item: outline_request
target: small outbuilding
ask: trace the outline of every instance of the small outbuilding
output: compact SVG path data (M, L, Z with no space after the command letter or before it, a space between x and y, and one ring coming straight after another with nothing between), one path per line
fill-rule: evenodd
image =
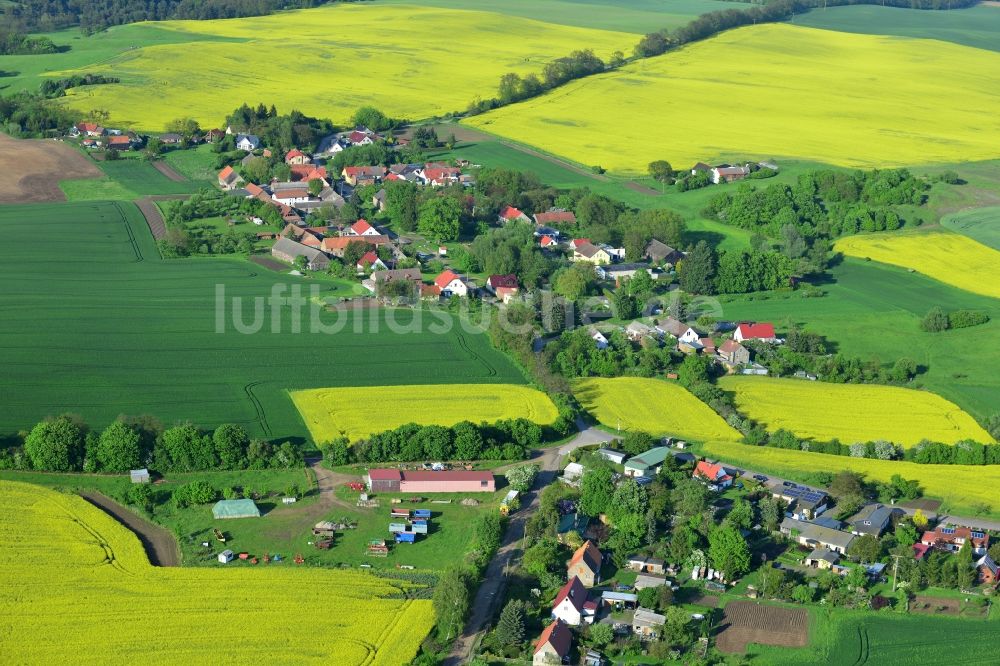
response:
M234 559L234 554L232 550L227 550L222 551L218 556L218 561L221 563L226 564L230 562Z
M260 517L260 510L252 500L248 499L239 499L237 500L222 500L216 503L212 508L213 516L216 520L225 519Z
M132 484L146 484L150 483L150 475L148 469L142 468L144 469L130 470L130 479Z

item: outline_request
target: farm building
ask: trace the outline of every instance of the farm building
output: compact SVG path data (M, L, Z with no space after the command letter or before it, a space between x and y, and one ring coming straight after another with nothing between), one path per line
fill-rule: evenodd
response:
M840 554L846 553L849 546L855 538L853 534L820 526L809 522L785 517L780 526L781 533L790 537L802 545L814 548L822 547Z
M663 626L666 620L665 616L644 608L638 608L633 617L632 629L634 633L642 638L655 638L660 634L658 628Z
M618 450L606 448L600 448L596 453L600 456L616 464L623 464L628 457L629 454Z
M132 484L145 484L150 483L150 475L148 469L130 470L130 479Z
M636 578L634 585L634 588L638 591L647 588L661 587L667 585L667 578L660 576L655 576L647 574L639 574Z
M364 479L370 491L377 492L429 493L442 492L495 492L495 480L493 474L489 472L465 471L456 470L452 471L404 471L393 469L371 469Z
M668 447L662 447L653 448L638 456L631 458L624 466L624 475L630 477L653 476L658 473L665 459L670 453Z
M279 238L272 248L272 256L280 260L292 263L300 256L305 256L307 263L307 267L311 270L315 270L320 271L328 269L330 264L329 259L324 253L317 249L294 241L287 238Z
M665 570L665 562L661 559L648 557L641 555L633 555L628 558L627 564L627 568L633 571L655 574L663 574Z
M212 509L214 519L230 519L256 517L260 517L260 512L253 500L247 499L240 499L236 500L222 500L217 502Z

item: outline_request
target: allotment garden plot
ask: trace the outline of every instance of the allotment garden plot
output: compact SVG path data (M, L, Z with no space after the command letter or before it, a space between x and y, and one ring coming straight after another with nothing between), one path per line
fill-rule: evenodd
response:
M863 384L835 384L802 380L731 376L720 379L721 388L733 392L737 410L763 425L771 432L784 428L802 438L823 441L839 440L844 443L886 440L905 446L912 446L924 439L951 444L964 439L971 439L983 443L990 443L994 440L973 418L952 403L933 393L890 386Z
M578 381L573 391L582 405L599 421L606 426L627 430L643 431L655 435L669 435L696 440L721 439L737 439L741 436L710 408L679 385L655 379L624 377L620 378L591 378Z
M292 398L315 442L329 442L343 435L353 440L409 423L450 426L462 421L477 423L517 418L526 418L541 425L551 424L558 416L555 406L547 395L529 387L503 384L441 384L437 385L403 385L379 387L350 387L315 389L292 392Z
M310 308L303 308L302 332L292 333L290 312L283 309L273 329L270 314L259 333L241 334L233 323L233 297L244 299L244 322L253 322L252 299L269 297L275 284L287 295L296 286L306 298L314 284L323 292L335 288L320 281L275 274L240 258L161 259L141 215L131 203L94 203L0 207L0 231L6 240L0 248L0 303L5 319L0 335L0 361L7 390L0 406L0 433L18 432L55 413L74 412L98 428L122 414L151 414L166 424L186 420L206 427L225 422L240 423L255 436L303 438L309 435L287 393L289 389L340 386L411 384L416 376L424 383L524 383L524 377L505 356L492 349L485 335L464 330L446 314L431 318L405 311L318 312L323 325L342 326L336 333L310 332ZM216 309L217 287L225 290L225 308ZM454 325L448 332L431 332L443 321Z
M431 601L408 599L408 584L354 571L297 568L289 562L261 564L253 569L233 564L224 569L186 568L158 569L150 565L137 538L104 513L79 498L28 484L0 482L0 607L5 619L0 654L2 663L55 663L72 654L74 663L91 664L134 661L138 653L173 662L201 663L214 654L214 659L275 664L324 663L395 666L409 663L435 621Z

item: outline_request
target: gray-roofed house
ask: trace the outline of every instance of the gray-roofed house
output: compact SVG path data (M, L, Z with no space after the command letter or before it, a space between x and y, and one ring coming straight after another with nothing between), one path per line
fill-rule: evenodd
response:
M236 139L235 144L237 149L250 152L260 147L261 142L258 136L250 134L239 134Z
M167 145L177 145L183 142L183 136L177 133L166 133L159 136L159 140L162 144Z
M662 576L657 576L646 574L638 574L633 587L638 591L646 588L666 586L668 580Z
M803 560L806 566L822 569L831 569L840 561L840 555L824 547L817 547Z
M674 265L685 256L683 253L656 239L652 239L645 249L643 257L654 263L658 264L662 263Z
M624 464L624 475L630 477L654 476L659 472L665 459L670 453L669 447L661 447L653 448L638 456L634 456Z
M307 266L310 270L320 271L329 269L330 260L322 251L296 242L288 238L279 238L272 247L272 256L283 261L294 263L297 257L302 256L306 258Z
M626 327L626 334L629 339L633 341L639 341L648 336L654 335L655 331L653 328L639 321L632 321Z
M616 464L623 464L630 454L610 448L599 448L596 453L600 456Z
M786 502L789 511L796 520L811 520L826 510L829 505L829 496L824 491L805 486L797 485L786 486L782 484L773 486L771 491L773 498L779 498Z
M648 264L634 263L623 263L621 264L598 265L595 270L600 278L606 280L614 280L618 285L622 279L631 278L641 271L646 271L654 281L659 276Z
M641 638L646 639L652 639L657 638L660 632L659 627L663 626L666 620L665 616L644 608L638 608L633 617L632 626L633 632Z
M843 555L856 536L847 532L823 527L807 521L794 519L785 517L780 526L781 533L790 537L802 545L814 548L823 547Z
M880 537L892 523L893 516L901 516L905 513L900 509L877 503L865 505L856 515L849 519L852 533L856 535L870 535L876 537Z

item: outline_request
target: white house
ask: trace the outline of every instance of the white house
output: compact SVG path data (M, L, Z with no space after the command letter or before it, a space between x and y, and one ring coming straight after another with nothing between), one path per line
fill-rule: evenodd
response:
M446 291L451 295L463 297L468 296L469 290L468 285L463 281L459 275L450 270L446 270L435 278L435 284L440 290L443 295Z
M778 342L773 324L769 323L760 323L740 322L734 332L733 339L741 343L748 340L754 340L771 343Z
M560 589L553 603L552 616L571 626L579 626L585 623L592 623L596 614L597 606L596 602L587 602L588 591L578 577L574 576Z
M360 219L345 231L345 235L352 236L377 236L381 235L379 231L365 220L364 219Z
M606 337L599 331L595 329L591 329L589 332L591 337L595 342L598 349L602 350L607 348L609 343Z
M290 206L308 201L311 199L308 189L286 189L274 192L272 199L278 202Z
M254 135L241 134L237 136L236 143L236 148L250 153L260 147L260 140L258 136Z

